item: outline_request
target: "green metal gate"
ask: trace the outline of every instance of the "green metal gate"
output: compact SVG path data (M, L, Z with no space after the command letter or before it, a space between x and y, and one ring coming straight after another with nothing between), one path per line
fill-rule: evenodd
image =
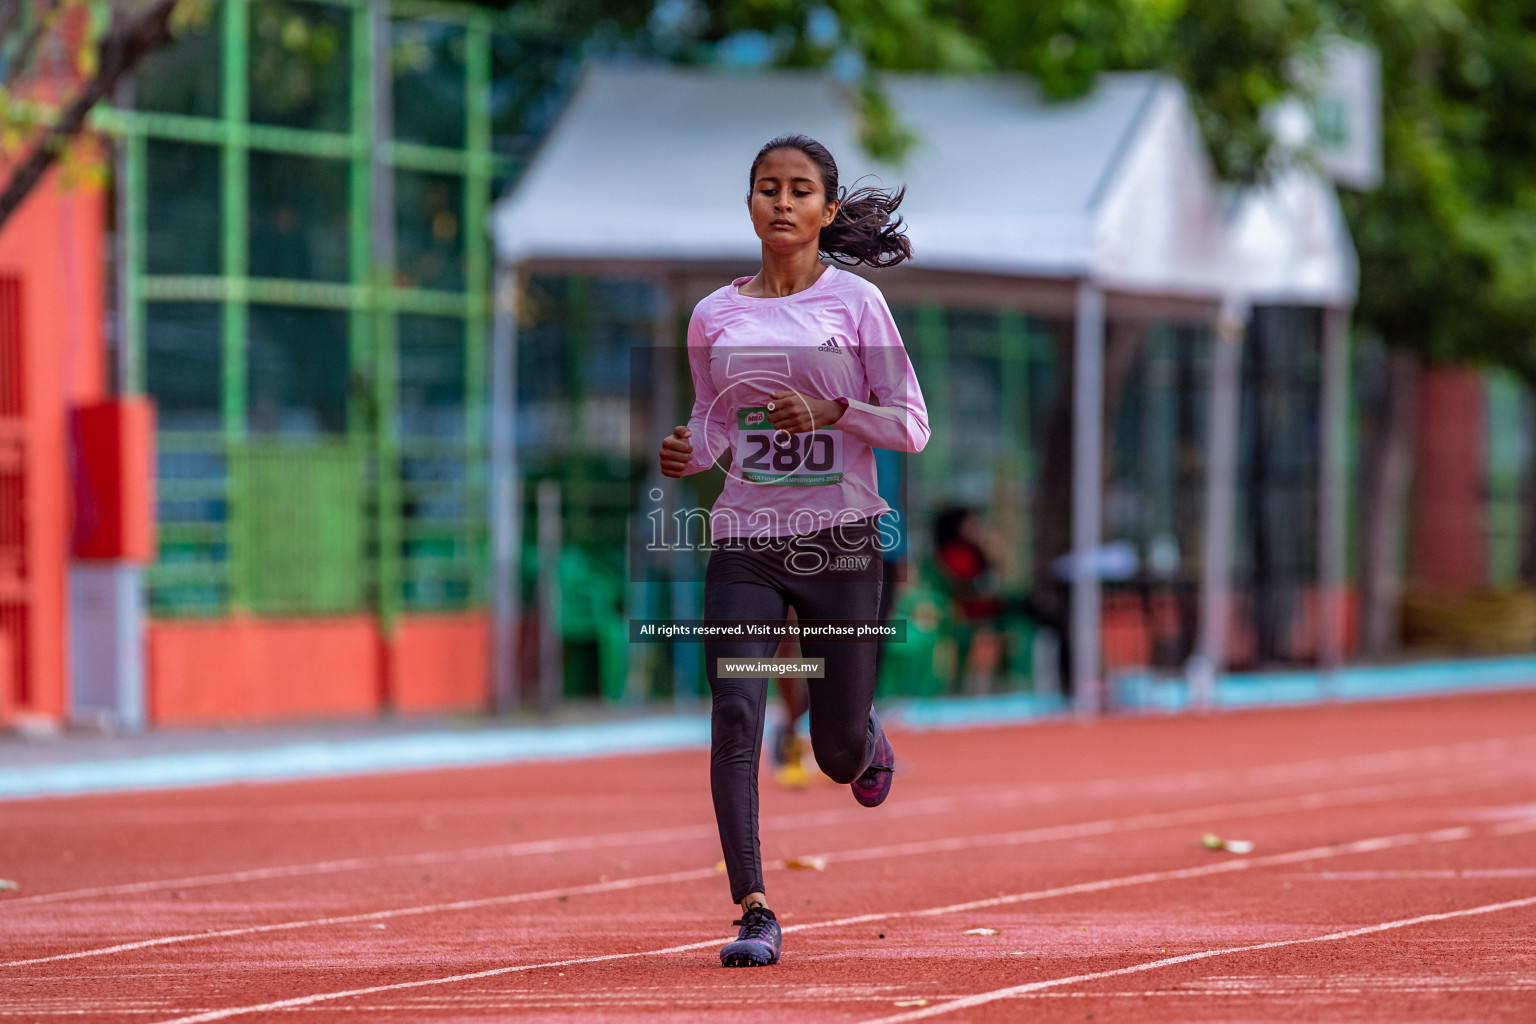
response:
M387 623L400 611L465 608L484 601L487 371L491 253L486 221L492 197L519 169L571 65L567 47L483 7L402 0L224 0L170 49L154 57L134 83L132 108L101 109L95 122L122 140L118 169L121 339L127 350L124 390L150 392L160 409L159 474L161 557L149 574L151 608L156 615L377 612Z

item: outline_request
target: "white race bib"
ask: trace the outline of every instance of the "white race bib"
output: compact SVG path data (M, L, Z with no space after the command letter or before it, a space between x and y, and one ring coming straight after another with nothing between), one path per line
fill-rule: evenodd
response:
M737 409L737 427L734 448L735 463L744 479L750 482L764 484L807 486L837 484L843 480L843 434L834 426L828 426L809 432L791 434L778 431L770 421L764 407Z

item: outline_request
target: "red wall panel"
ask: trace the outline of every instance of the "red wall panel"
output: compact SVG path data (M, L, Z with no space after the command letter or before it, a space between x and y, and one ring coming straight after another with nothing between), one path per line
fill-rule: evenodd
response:
M1487 580L1484 493L1486 472L1485 401L1483 380L1476 370L1433 367L1422 374L1418 391L1417 453L1412 512L1412 577L1419 586L1442 595L1465 594L1483 588Z
M207 622L154 620L148 628L149 704L151 721L157 725L239 723L373 715L377 713L378 648L376 623L368 616L280 619L241 616Z
M390 649L382 647L376 619L366 615L286 619L244 616L213 620L151 620L148 631L148 679L150 719L155 725L228 724L374 716L380 711L379 681L385 656L390 657L394 708L403 712L477 711L486 707L487 617L483 611L400 617Z
M71 406L99 400L103 392L104 201L102 190L83 176L68 192L60 189L56 171L45 176L0 232L0 630L11 643L10 700L15 714L60 721L68 707L68 677L66 588L72 512L66 423Z
M394 645L395 673L392 681L395 710L410 712L463 710L468 711L483 710L487 705L487 614L478 612L406 616L397 621Z
M154 420L152 403L141 396L89 404L76 409L71 421L76 445L75 484L74 554L79 559L149 562L155 558L154 473L153 448Z

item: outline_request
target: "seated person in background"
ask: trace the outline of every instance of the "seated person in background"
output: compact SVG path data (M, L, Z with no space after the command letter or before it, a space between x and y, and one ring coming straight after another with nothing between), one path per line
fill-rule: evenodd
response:
M934 523L934 561L940 583L952 604L963 651L962 675L965 693L986 693L997 670L1001 650L997 630L997 620L1002 610L1002 602L997 590L993 561L986 549L985 525L972 508L952 507L941 511Z

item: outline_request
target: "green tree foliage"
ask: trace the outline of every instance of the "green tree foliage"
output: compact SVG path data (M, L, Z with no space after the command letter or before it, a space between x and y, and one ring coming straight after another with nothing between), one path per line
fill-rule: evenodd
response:
M1380 189L1342 196L1361 261L1360 322L1386 339L1434 358L1486 360L1514 368L1536 384L1536 38L1536 0L1030 0L538 0L517 8L564 31L587 35L598 49L636 50L682 62L726 62L829 67L849 82L863 121L863 142L872 155L898 163L913 140L886 102L877 74L883 70L955 72L1012 71L1031 75L1049 98L1066 99L1086 93L1100 71L1156 69L1170 73L1185 84L1217 172L1226 180L1242 184L1264 179L1281 158L1265 122L1265 110L1287 93L1305 92L1306 69L1330 34L1355 37L1379 48L1383 72L1385 174Z
M1343 195L1361 261L1360 320L1388 340L1435 358L1487 360L1510 367L1536 381L1536 39L1536 0L992 0L482 0L531 26L582 39L595 51L629 51L684 62L830 68L845 83L862 120L862 141L873 156L897 163L915 140L885 99L880 71L1020 72L1033 76L1046 96L1063 100L1085 93L1102 71L1159 69L1184 82L1219 175L1239 183L1262 179L1277 159L1263 114L1277 98L1298 88L1298 73L1330 32L1364 39L1382 52L1385 172L1380 189ZM0 156L16 167L0 196L0 224L83 125L85 111L182 20L199 20L213 0L0 0ZM40 73L64 84L60 118L41 117L33 98ZM269 34L291 48L299 34L291 18L256 24L258 43ZM323 32L304 32L298 43L319 53L327 43ZM296 103L311 84L287 82ZM82 31L59 32L72 17Z
M590 35L596 45L645 51L686 62L712 61L746 52L776 66L828 66L855 85L874 154L896 161L905 150L903 131L884 111L878 71L1021 72L1034 76L1047 96L1061 100L1083 94L1101 71L1163 69L1187 83L1215 162L1225 177L1248 181L1260 175L1271 143L1262 119L1266 106L1292 88L1291 62L1308 51L1329 21L1330 9L1315 0L948 0L540 0L537 15L567 31Z
M1536 384L1536 116L1536 4L1524 0L1363 0L1349 5L1349 24L1382 49L1385 159L1383 184L1373 192L1343 195L1344 203L1361 261L1360 319L1390 343L1408 346L1433 359L1480 360L1510 367Z

